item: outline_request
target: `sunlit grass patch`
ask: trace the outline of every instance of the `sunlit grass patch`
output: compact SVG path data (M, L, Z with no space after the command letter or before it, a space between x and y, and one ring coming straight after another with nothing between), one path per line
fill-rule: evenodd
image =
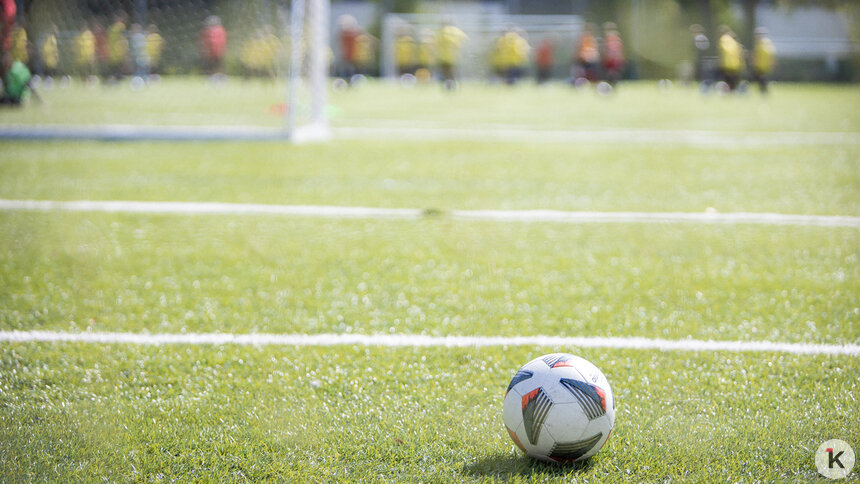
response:
M848 441L857 440L857 358L718 353L672 353L567 349L589 358L604 370L618 398L617 426L606 447L588 463L570 468L537 464L522 456L505 433L500 413L504 388L518 366L536 356L560 348L396 349L350 347L318 348L189 347L7 344L0 360L0 405L0 467L5 478L89 479L271 479L284 481L363 480L551 481L574 478L598 482L694 478L708 480L806 480L816 476L811 454L819 443L835 434Z
M458 93L371 83L360 89L331 95L334 128L402 126L604 130L704 131L726 137L726 145L609 142L457 141L356 140L299 146L282 143L172 143L0 142L0 199L131 200L415 208L424 215L414 220L334 219L269 216L173 215L5 211L0 214L0 330L241 333L601 336L860 344L860 233L855 227L824 227L697 224L594 224L516 223L456 220L452 209L534 209L657 212L772 212L785 214L860 215L860 155L854 142L734 146L731 133L858 133L857 90L849 87L776 85L771 97L702 97L693 89L659 93L653 83L624 84L608 99L558 85L547 88L467 85ZM0 342L0 481L179 480L477 482L787 481L816 479L812 453L826 438L858 443L858 358L851 356L516 347L472 348L287 347L18 343ZM520 364L551 350L579 353L606 372L618 399L618 425L606 448L588 463L570 467L538 465L519 454L501 423L503 389ZM57 123L229 124L276 126L282 121L270 107L284 98L276 85L230 83L219 91L194 79L169 80L137 95L121 89L51 91L46 106L0 111L0 124Z
M358 206L429 209L551 209L566 210L702 212L709 208L722 212L763 212L844 215L860 215L860 151L854 146L768 146L743 150L682 146L591 145L466 142L386 142L354 141L296 147L281 143L100 143L70 142L1 144L4 155L0 160L0 199L82 200L212 201L246 203Z
M666 224L531 224L454 221L443 217L412 221L335 220L258 217L113 215L109 214L36 214L27 212L0 214L6 235L0 241L0 263L3 267L0 320L3 329L59 329L64 330L316 333L329 332L510 335L621 336L836 343L857 343L859 335L857 229Z

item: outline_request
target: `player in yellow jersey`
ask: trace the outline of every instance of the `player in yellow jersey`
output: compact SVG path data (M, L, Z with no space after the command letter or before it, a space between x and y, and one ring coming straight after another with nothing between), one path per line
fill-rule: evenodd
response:
M497 43L498 61L505 78L505 82L510 85L515 84L518 79L522 74L528 62L530 47L523 34L513 27L509 27Z
M108 63L108 72L111 79L117 80L122 78L127 70L129 47L127 36L126 15L123 11L116 14L114 22L107 31L107 41L109 54Z
M160 34L156 25L151 23L147 28L145 34L146 50L148 54L150 64L149 69L150 73L150 77L157 79L160 74L160 67L164 49L165 41L163 37Z
M277 74L282 44L281 40L275 33L274 28L270 25L265 25L261 30L260 40L261 60L261 65L264 77L271 79L275 78Z
M355 39L355 67L358 75L365 76L371 69L375 60L376 38L362 30Z
M415 75L417 80L423 82L429 81L432 77L432 67L436 62L436 51L435 36L431 30L424 28L419 33L417 48L417 63Z
M78 73L86 81L89 77L95 74L96 68L96 41L94 33L92 32L86 22L83 23L80 31L74 40L74 58Z
M755 29L754 45L751 59L753 80L758 83L762 94L766 94L768 89L769 79L776 65L776 50L773 43L769 38L767 29L760 27Z
M451 90L456 89L457 85L456 78L456 71L460 61L460 55L463 44L468 40L467 35L460 29L453 25L449 20L443 22L436 39L436 56L440 72L445 88Z
M395 40L395 63L398 76L402 77L408 74L414 74L418 63L418 48L415 41L411 27L407 25L401 27Z
M724 81L728 86L729 90L733 91L736 90L739 84L741 74L745 68L744 52L744 48L736 39L733 32L727 27L723 26L720 30L720 36L717 44L719 67Z
M496 79L505 79L505 75L504 48L504 36L507 30L503 30L495 40L489 53L489 63L492 76Z
M25 65L29 63L30 58L29 53L29 44L27 32L23 25L19 24L13 28L11 35L11 50L10 50L13 61L18 61Z
M246 78L255 77L272 79L276 76L278 67L278 61L282 46L282 42L275 34L273 29L269 24L257 29L256 29L252 36L244 41L240 53L240 59L244 68L244 74Z
M258 33L254 32L249 38L244 39L241 46L239 57L243 70L243 77L246 79L259 76L259 48Z
M53 77L57 74L60 58L57 37L58 30L56 25L52 25L42 40L40 47L40 53L42 64L42 72L46 79L49 83L53 82Z

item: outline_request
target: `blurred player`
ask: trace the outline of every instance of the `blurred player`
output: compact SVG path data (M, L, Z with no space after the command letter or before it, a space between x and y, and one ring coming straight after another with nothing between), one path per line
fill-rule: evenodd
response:
M555 63L555 42L553 38L544 38L538 45L535 53L536 79L537 83L542 84L549 80Z
M199 46L201 59L203 63L204 72L213 80L220 81L224 77L223 70L223 63L226 52L227 44L227 32L218 16L212 15L206 19L204 28L200 31Z
M5 73L3 77L3 90L0 94L0 105L20 106L27 98L31 91L30 83L31 77L31 73L25 64L19 60L15 59L10 52L3 53L2 64L2 71Z
M354 60L355 64L356 74L361 77L351 79L351 83L358 81L364 80L364 76L368 75L374 63L377 39L366 32L361 31L356 38L355 45Z
M0 0L0 61L4 58L5 54L10 52L12 44L12 31L14 26L17 13L17 5L15 0ZM0 77L5 74L5 67L2 67L4 62L0 62Z
M443 22L436 39L436 55L441 77L446 89L453 90L457 88L456 73L460 59L460 52L463 45L468 39L465 33L446 19Z
M263 26L260 32L261 66L263 76L270 80L275 78L277 74L279 53L281 52L281 41L276 34L272 26L267 24Z
M242 67L242 72L245 79L256 77L259 75L259 64L260 66L258 47L258 32L254 32L251 37L246 38L242 43L239 55L239 57Z
M489 55L489 64L492 76L492 80L500 80L505 78L505 67L503 45L506 30L502 30L493 42Z
M142 87L148 80L149 76L150 60L147 45L146 35L141 25L135 22L131 27L129 34L129 40L131 55L134 65L134 77L132 81L134 87Z
M730 91L735 91L739 84L741 74L745 68L744 53L744 48L736 39L733 32L726 26L720 28L721 33L718 44L718 50L719 66L722 78Z
M621 79L626 62L622 40L615 24L609 21L603 25L604 31L604 37L602 62L607 81L613 86Z
M435 37L432 31L427 28L420 30L417 48L417 66L415 74L418 81L425 82L429 81L432 77L432 67L436 62L436 48Z
M89 82L91 78L96 72L96 42L94 34L85 21L81 27L80 31L74 40L75 65L78 73L85 82Z
M710 48L710 41L706 35L703 27L697 23L690 26L693 43L692 45L694 54L693 76L696 81L702 84L702 88L708 88L712 80L712 58L708 57L707 53Z
M100 22L96 21L93 26L93 32L95 41L97 68L97 73L105 80L109 78L110 50L107 31Z
M755 29L754 34L755 36L751 62L752 66L752 79L759 84L761 94L767 93L770 76L774 69L776 64L776 50L771 40L769 39L767 29L762 27Z
M418 54L418 50L413 33L412 27L408 25L403 25L398 29L398 33L395 42L395 62L397 74L401 78L406 75L414 75L418 62L417 58Z
M503 72L506 84L511 85L515 84L527 65L530 47L524 36L513 27L509 27L497 42L497 47L500 65Z
M593 83L599 80L598 70L600 61L600 57L597 40L594 35L594 26L590 23L585 25L584 31L580 39L575 55L575 71L573 76L576 83L581 84L581 78Z
M18 61L25 65L27 65L30 61L30 56L29 52L30 48L27 31L19 22L13 29L11 35L11 44L10 53L11 51L13 61Z
M58 45L57 36L58 30L56 25L51 25L49 29L42 39L39 51L41 59L41 73L47 85L53 84L54 77L58 72L60 56Z
M357 20L352 15L343 15L338 18L338 24L339 30L338 34L339 48L339 59L337 71L338 75L347 80L357 73L356 57L357 39L361 32L358 26Z
M160 34L156 25L151 23L147 28L145 33L146 49L149 57L150 69L150 80L155 80L159 78L161 62L165 43L164 39Z
M123 78L127 70L129 47L128 39L126 38L127 30L126 23L127 17L125 13L121 11L116 14L113 23L108 30L107 35L107 40L109 51L109 61L108 70L109 80L113 81L117 81Z
M244 41L240 53L240 59L243 66L243 72L246 79L253 77L268 79L274 79L277 73L278 63L278 55L281 50L281 41L274 33L274 29L269 25L265 25L254 32L252 36Z

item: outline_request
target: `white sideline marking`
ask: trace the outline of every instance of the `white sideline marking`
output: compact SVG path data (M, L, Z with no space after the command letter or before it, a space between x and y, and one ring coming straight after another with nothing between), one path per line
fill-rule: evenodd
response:
M267 334L189 333L178 334L112 333L103 332L79 333L44 331L0 331L0 342L78 342L82 343L159 345L174 344L203 345L222 345L333 346L348 345L394 347L468 347L513 346L572 347L683 351L777 352L799 354L860 355L860 345L849 344L837 345L771 342L767 341L755 341L671 340L636 337L570 337L548 336L449 336L439 337L420 335L304 334Z
M740 212L720 213L698 212L571 212L552 210L475 210L467 211L455 210L451 212L453 218L463 219L524 222L611 223L661 223L684 222L739 224L834 226L851 227L860 227L860 217L783 214L771 213L748 213Z
M0 200L0 210L54 211L132 213L200 215L210 214L231 215L274 215L337 218L385 218L416 219L422 217L425 213L422 209L327 206L245 204L206 202L92 201ZM725 213L691 212L605 212L538 210L452 210L449 215L455 219L512 222L608 223L705 223L849 227L860 228L860 217L737 212Z
M310 135L298 133L299 141L323 140L331 137L350 140L403 141L514 141L520 142L665 144L733 148L790 145L860 145L860 132L830 132L778 131L743 132L684 129L578 129L574 127L567 129L558 129L502 124L452 126L434 122L416 122L412 120L361 120L361 125L314 129ZM109 125L25 124L2 124L0 128L0 139L169 140L282 140L289 138L281 128L246 125L170 125L164 126L113 124Z
M418 209L401 209L362 207L330 206L249 204L206 202L156 202L134 201L52 201L30 200L0 200L0 210L57 211L131 213L199 215L209 214L228 215L285 215L342 218L419 218L423 212Z
M743 148L759 146L794 145L860 145L860 134L852 132L793 132L787 131L765 132L729 132L698 130L613 129L601 130L577 130L539 129L526 127L501 125L473 127L447 127L429 124L414 126L404 126L405 122L398 122L390 125L337 127L332 130L338 139L370 139L423 141L484 140L540 142L663 144L694 145Z

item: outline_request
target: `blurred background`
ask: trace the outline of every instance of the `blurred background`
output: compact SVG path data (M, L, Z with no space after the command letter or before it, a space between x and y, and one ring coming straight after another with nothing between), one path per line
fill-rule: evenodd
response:
M491 74L493 42L508 25L522 29L534 54L541 42L550 38L555 44L553 78L566 78L577 41L586 22L601 27L606 21L615 23L623 41L628 60L622 76L626 79L655 79L693 76L696 48L690 26L699 25L709 42L704 54L716 57L716 40L720 25L731 27L742 45L752 48L755 27L766 27L780 58L772 77L777 80L855 82L859 75L860 2L845 0L497 0L436 2L416 0L331 1L329 20L332 73L342 53L338 40L339 20L350 15L362 32L370 35L365 49L362 70L367 76L391 75L398 26L411 26L416 43L420 43L423 29L437 29L443 16L467 33L469 40L463 46L463 74L471 78ZM201 32L210 16L218 16L227 34L223 69L228 75L282 75L286 70L290 0L3 0L17 7L8 38L14 56L26 62L34 74L97 74L105 70L101 65L111 62L110 30L120 12L124 17L126 39L133 44L135 23L150 40L150 70L162 74L205 73L200 44ZM88 56L80 41L81 32L88 29L94 34L95 65L80 58ZM128 75L135 72L132 44L121 69ZM535 67L531 58L523 74L531 74ZM157 46L151 38L154 32L162 39ZM56 52L48 45L55 36Z
M2 0L2 28L4 104L26 104L30 92L41 110L0 110L0 135L7 137L100 137L90 133L9 131L9 125L78 125L219 126L221 130L185 132L183 137L236 137L237 126L265 127L291 133L301 126L323 127L313 136L327 138L328 122L346 112L395 119L424 112L443 101L455 112L459 104L427 97L421 107L419 91L365 93L366 101L336 95L340 92L354 93L365 83L378 87L440 85L450 92L464 85L552 84L593 90L602 96L613 92L618 82L656 81L663 91L677 83L706 93L767 93L771 82L820 82L846 84L860 80L860 2L844 0L673 0L457 1L381 0L377 1L277 0ZM487 105L503 103L507 95L484 90ZM177 137L176 133L137 132L128 137ZM283 134L248 132L247 137L277 137ZM386 114L377 109L387 103L392 109ZM644 104L651 97L648 92L639 97Z

